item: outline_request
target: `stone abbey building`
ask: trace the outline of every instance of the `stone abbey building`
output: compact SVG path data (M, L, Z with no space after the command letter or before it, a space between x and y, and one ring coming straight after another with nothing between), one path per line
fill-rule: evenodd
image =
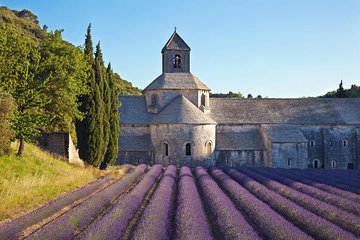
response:
M298 99L251 99L209 98L210 89L198 78L190 72L190 48L175 30L162 50L162 74L150 83L143 91L142 96L118 96L121 102L120 115L121 132L119 138L119 150L117 163L150 164L160 163L166 166L170 164L194 166L198 165L209 166L213 165L224 166L259 166L293 168L360 168L360 99L328 99L320 98Z

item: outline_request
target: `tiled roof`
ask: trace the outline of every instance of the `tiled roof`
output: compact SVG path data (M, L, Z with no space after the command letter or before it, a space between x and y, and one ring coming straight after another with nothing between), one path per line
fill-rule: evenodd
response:
M189 46L186 43L180 36L176 31L175 31L165 45L162 50L162 52L167 49L176 50L191 50Z
M182 89L201 90L205 90L210 91L210 90L205 84L201 82L202 81L191 73L189 72L187 73L164 73L150 83L144 90L144 91L148 90L167 89Z
M118 96L121 103L121 106L119 110L120 114L120 124L140 124L140 125L157 124L216 124L216 123L182 95L180 95L172 101L160 112L156 114L147 112L147 108L146 101L144 96Z
M153 116L152 123L155 124L217 124L213 120L200 110L192 103L181 94L170 103L159 113Z
M305 137L301 131L298 126L286 124L263 124L262 127L265 133L272 143L303 143L308 141Z
M205 116L207 120L210 118L218 124L278 124L282 123L298 125L347 125L349 124L360 125L360 99L323 99L319 98L309 99L263 99L259 100L255 99L230 99L210 98L210 103L211 113L207 116L193 105L182 103L185 106L191 106L190 112L197 112L199 116ZM151 124L156 114L148 113L145 98L144 96L120 96L119 99L122 102L120 110L120 120L121 124ZM180 114L180 105L181 101L176 101L171 108L168 106L161 112L166 111L161 115L168 114ZM185 122L186 117L182 117L180 122ZM162 116L157 119L162 122ZM187 111L181 110L182 114ZM172 107L177 110L171 110ZM191 117L196 119L196 116ZM204 122L203 119L199 122Z
M237 132L217 132L216 135L216 150L265 150L265 147L263 141L261 137L258 129L250 129L252 130L248 130Z
M305 125L310 124L332 124L337 124L341 125L348 124L360 124L360 98L344 99L334 98L330 99L322 98L296 99L236 99L214 98L210 98L210 104L211 112L210 117L219 124L254 124L281 123Z
M120 95L119 98L121 105L119 110L120 114L120 123L123 124L135 124L146 125L150 123L152 117L150 112L148 114L145 96L136 96Z

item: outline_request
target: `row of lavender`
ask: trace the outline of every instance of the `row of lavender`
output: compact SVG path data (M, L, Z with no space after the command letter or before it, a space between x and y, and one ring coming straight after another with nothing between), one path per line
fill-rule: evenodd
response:
M343 210L337 207L312 197L310 194L304 194L281 183L286 181L276 181L261 174L256 173L256 171L261 171L265 174L265 170L260 170L240 169L238 170L230 169L225 171L233 178L259 199L265 202L285 218L309 234L317 239L357 239L360 235L360 221L359 216ZM278 176L277 180L281 179Z
M327 180L322 182L325 186L333 187L328 192L294 179L302 179L316 183L313 178L320 178L322 174L314 171L297 173L284 170L254 169L226 169L226 174L219 169L213 168L208 171L201 167L196 168L193 175L190 169L185 167L180 169L178 190L174 191L175 187L176 171L173 167L168 167L167 172L171 169L170 180L165 176L161 182L150 203L146 208L132 236L136 239L167 239L172 236L176 239L311 239L356 239L360 237L360 204L353 199L359 198L358 194L336 188L337 184L341 181L344 186L347 181L346 172L339 172L329 175L338 181ZM352 175L351 180L356 180L358 175ZM334 194L334 189L338 189L341 194ZM336 182L331 186L323 183L328 181L330 183ZM174 224L171 223L172 214ZM351 188L351 184L346 184Z
M144 165L140 165L130 174L102 190L29 236L30 239L103 239L246 239L360 239L360 196L357 191L360 178L357 171L290 170L258 168L224 169L214 168L207 170L199 166L193 171L187 167L183 167L178 170L173 166L164 167L160 165L153 166L149 169Z

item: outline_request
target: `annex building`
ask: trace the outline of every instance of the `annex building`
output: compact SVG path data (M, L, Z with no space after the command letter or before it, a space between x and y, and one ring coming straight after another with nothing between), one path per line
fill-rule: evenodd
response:
M327 99L323 98L275 99L249 99L209 98L210 89L198 78L190 72L190 48L175 30L162 50L162 74L150 83L143 91L141 96L118 96L121 102L120 115L121 132L119 138L119 149L117 163L150 164L160 163L165 166L169 164L195 166L257 166L295 168L360 168L360 99Z

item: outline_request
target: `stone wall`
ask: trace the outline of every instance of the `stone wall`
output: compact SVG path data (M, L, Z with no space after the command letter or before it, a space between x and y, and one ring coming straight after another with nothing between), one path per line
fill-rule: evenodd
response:
M346 169L349 163L356 165L357 160L356 153L358 150L356 140L356 128L349 126L302 126L301 129L305 137L309 140L308 146L309 160L311 164L316 160L320 161L320 167L325 168L333 168L331 167Z
M154 156L153 152L149 151L119 151L118 154L117 160L115 164L126 164L126 163L134 165L145 164L149 165L153 165L154 163Z
M264 151L258 150L221 150L219 151L215 151L216 165L222 167L228 166L233 167L262 167L266 166L264 159Z
M360 128L357 128L356 131L356 145L357 143L356 152L356 159L355 168L360 169Z
M163 58L162 61L163 65L162 67L163 73L183 72L190 72L190 51L188 50L167 50L163 53L162 58ZM177 55L177 54L181 56L181 68L174 68L174 62L173 64L174 56Z
M268 167L272 167L272 144L270 140L261 127L260 128L260 134L263 140L265 148L264 158L265 166Z
M272 153L271 151L272 159L272 167L279 168L307 168L308 162L308 158L307 143L272 143L271 145Z
M215 125L198 125L176 124L161 124L159 125L151 125L150 128L152 143L154 147L155 159L155 163L160 163L165 166L171 164L179 166L186 165L190 166L199 165L214 165L214 159L213 154L209 155L208 156L206 144L211 143L211 152L213 152L215 148ZM186 145L188 142L191 146L191 155L186 157ZM164 146L164 143L167 143L169 148L169 153L166 157Z
M150 134L150 131L149 126L145 125L121 125L120 131L120 135L123 136L139 136L143 135Z
M330 168L334 167L344 169L348 168L349 164L353 164L357 170L360 166L360 129L355 126L300 126L300 130L308 141L307 143L281 143L271 142L267 136L258 125L217 125L159 124L161 125L139 126L122 126L122 135L137 136L147 135L151 137L151 151L137 151L119 152L118 163L133 163L131 164L144 163L148 164L159 163L166 165L173 164L179 166L185 165L192 166L200 165L207 166L217 165L219 166L270 167L293 168L302 168L313 167L314 160L318 160L319 167L324 168ZM234 146L234 149L225 149L215 150L216 137L215 130L218 134L229 132L242 135L244 133L258 129L264 145L264 149L253 149L244 147L242 141L238 141L238 146ZM212 154L208 157L206 142L211 142L212 146ZM190 143L192 155L186 157L186 143ZM164 150L164 143L168 143L169 155L165 157Z
M82 166L84 165L83 161L79 158L78 150L76 148L73 142L69 133L43 133L41 137L39 139L38 138L40 147L49 152L64 158L68 160L68 162L74 164Z

